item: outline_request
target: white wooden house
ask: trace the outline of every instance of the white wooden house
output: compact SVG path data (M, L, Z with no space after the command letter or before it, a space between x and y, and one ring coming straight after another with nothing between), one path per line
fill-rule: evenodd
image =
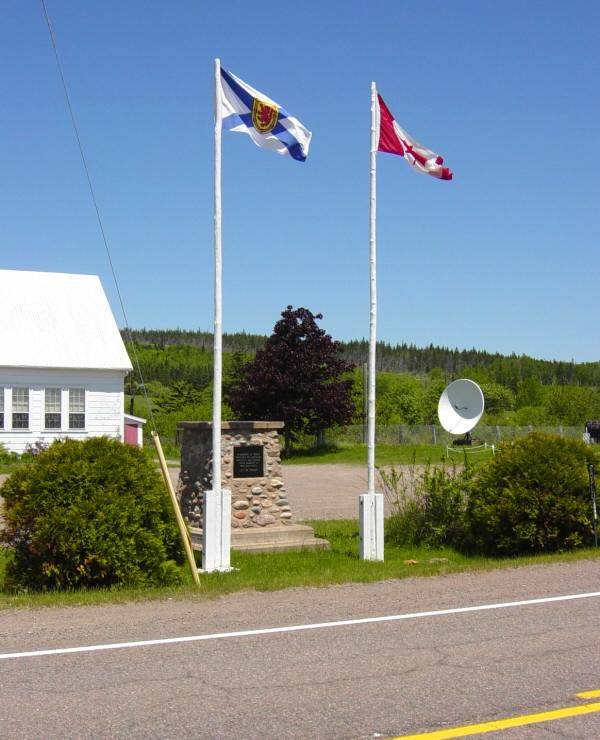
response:
M124 439L124 377L132 366L99 278L89 275L0 270L0 441L7 449L20 453L38 441L50 444L55 438L72 437L79 439L102 435Z

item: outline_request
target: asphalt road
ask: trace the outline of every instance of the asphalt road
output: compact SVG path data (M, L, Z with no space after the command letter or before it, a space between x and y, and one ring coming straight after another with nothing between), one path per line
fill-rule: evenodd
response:
M390 736L478 722L583 703L573 694L600 687L600 597L580 600L331 628L84 653L0 660L0 738L200 737L205 738L358 738ZM95 607L0 612L0 653L211 633L407 613L600 590L600 564L587 562L379 583L234 595L212 601L156 602ZM506 737L600 737L600 713L506 731Z

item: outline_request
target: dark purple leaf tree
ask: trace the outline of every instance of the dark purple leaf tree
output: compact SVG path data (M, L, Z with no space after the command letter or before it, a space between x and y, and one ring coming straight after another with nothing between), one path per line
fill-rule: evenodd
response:
M246 364L235 368L235 376L231 377L226 387L229 403L235 414L242 419L280 420L285 422L286 451L290 449L290 443L302 432L315 434L318 441L322 440L325 429L335 425L345 425L350 422L355 410L352 398L352 379L342 377L354 367L341 357L341 345L315 323L323 318L321 314L313 315L309 309L287 306L262 349L258 350L253 360Z

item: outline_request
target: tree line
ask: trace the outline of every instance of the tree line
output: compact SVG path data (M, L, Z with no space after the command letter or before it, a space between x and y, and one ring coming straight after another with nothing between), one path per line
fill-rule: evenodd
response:
M423 376L440 369L446 382L462 376L468 371L483 372L490 381L503 385L516 392L523 381L535 380L545 386L554 385L600 387L600 362L579 363L563 361L537 359L526 355L505 355L474 349L454 349L438 346L418 347L412 344L391 344L380 341L377 348L377 369L382 372L406 373ZM131 333L136 344L154 348L156 352L151 356L145 351L144 360L151 363L157 379L167 383L172 379L184 379L197 385L203 385L210 382L212 363L212 332L163 329L134 329ZM253 355L266 344L267 336L240 332L223 334L223 352L231 354ZM360 367L367 361L368 345L367 340L339 342L344 360ZM171 347L182 347L181 354L169 352L169 359L160 351ZM198 357L198 353L190 353L189 348L196 348L205 356ZM124 341L129 339L129 332L123 332Z
M307 326L307 320L321 319L302 308L295 312L290 309L283 312L272 336L255 352L225 351L223 358L224 391L222 418L275 418L285 420L288 431L296 437L304 433L318 435L332 426L364 422L365 376L361 363L347 362L344 344L335 342L315 325ZM481 384L487 406L482 423L512 426L582 426L587 419L600 419L600 386L545 382L534 374L538 362L543 369L544 361L522 362L521 369L531 373L525 377L510 371L512 361L532 358L502 358L506 363L504 376L496 372L498 367L466 366L455 372L437 366L426 372L377 370L376 421L378 425L437 423L437 403L444 385L457 376L470 378ZM137 369L126 378L127 411L148 418L148 401L159 432L167 438L174 438L178 422L184 420L209 420L212 415L212 348L165 342L128 346L134 366L139 359L146 393L141 386ZM497 377L504 377L508 381L498 382Z

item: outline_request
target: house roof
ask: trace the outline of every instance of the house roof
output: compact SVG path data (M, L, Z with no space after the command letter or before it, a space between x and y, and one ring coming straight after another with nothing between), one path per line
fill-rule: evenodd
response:
M131 364L106 296L98 276L73 274L7 270L0 270L0 366L17 367L132 370Z
M130 414L124 413L124 419L126 423L129 422L137 423L141 425L145 424L147 421L147 419L135 416Z

